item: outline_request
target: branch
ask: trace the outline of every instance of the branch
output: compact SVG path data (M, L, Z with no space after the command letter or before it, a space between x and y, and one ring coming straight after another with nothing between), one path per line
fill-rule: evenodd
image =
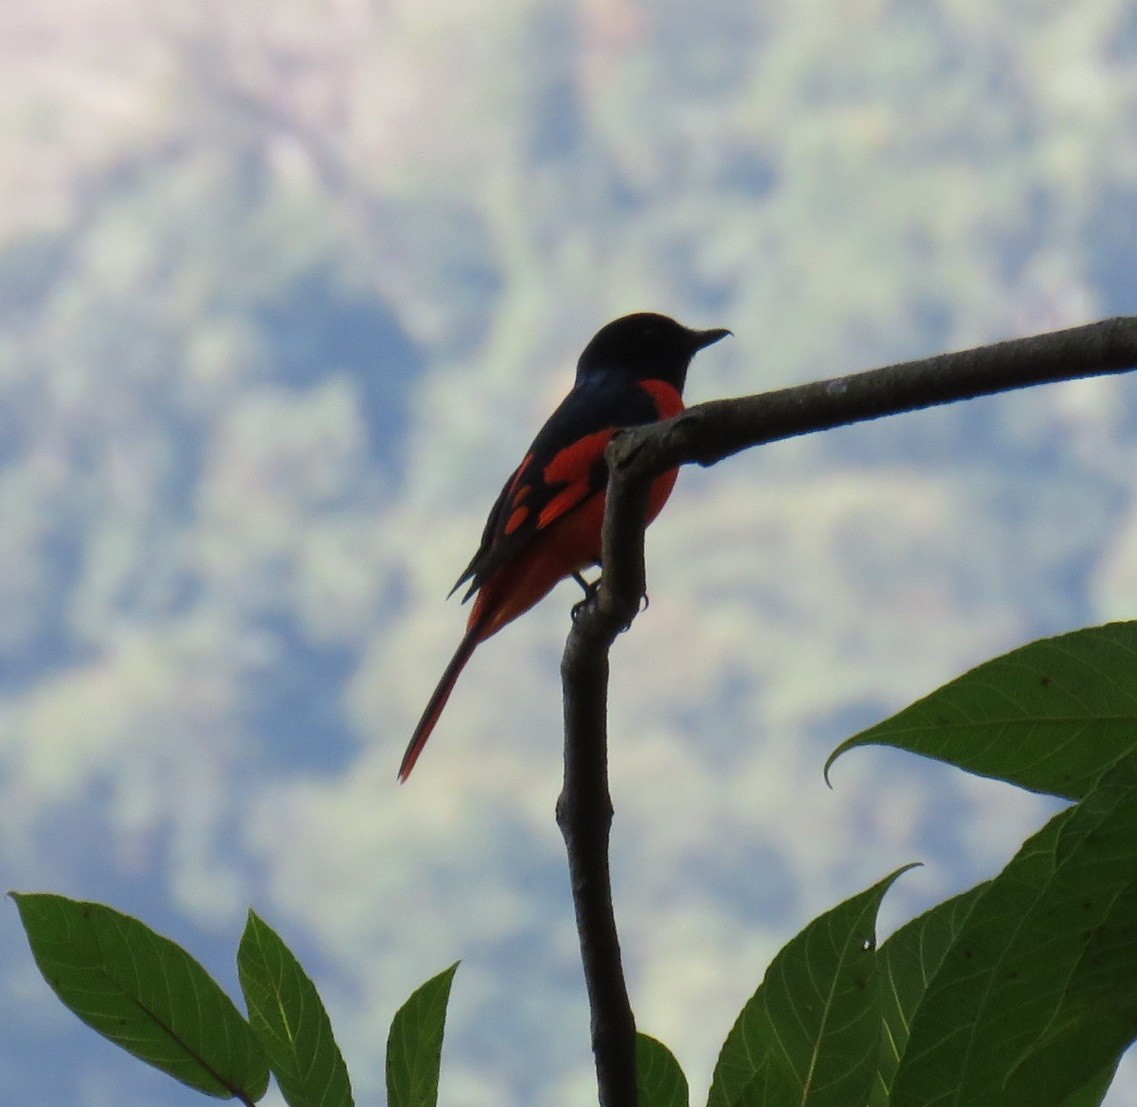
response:
M1128 371L1137 365L1137 317L1122 317L1061 331L895 365L759 395L698 405L668 421L628 429L608 446L609 482L603 532L603 574L595 598L579 612L568 638L562 664L565 722L565 777L556 817L565 838L592 1021L592 1037L602 1107L636 1107L635 1025L624 982L611 896L608 849L612 810L607 778L606 717L609 649L617 634L632 623L645 590L644 535L648 493L652 479L682 464L712 465L744 449L807 433L1033 385Z
M557 821L566 844L579 939L591 1015L591 1033L601 1107L637 1107L635 1021L626 990L613 908L608 855L609 835L613 814L607 778L606 729L609 647L625 624L595 603L588 603L575 617L562 660L565 729L564 786L556 808Z
M1137 364L1137 317L1118 317L1082 326L894 365L757 395L710 402L692 407L670 420L626 430L607 451L614 481L646 479L688 462L710 466L744 449L808 433L1035 385L1131 371Z

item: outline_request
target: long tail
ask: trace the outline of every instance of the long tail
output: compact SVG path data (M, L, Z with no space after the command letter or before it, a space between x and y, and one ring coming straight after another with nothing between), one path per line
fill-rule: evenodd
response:
M481 640L485 637L483 620L472 621L434 691L413 733L403 758L398 774L398 782L405 782L421 753L441 714L463 669Z

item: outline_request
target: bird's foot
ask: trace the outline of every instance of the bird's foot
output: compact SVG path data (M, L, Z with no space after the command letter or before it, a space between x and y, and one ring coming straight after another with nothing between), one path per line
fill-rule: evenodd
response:
M575 621L581 613L594 599L599 588L600 578L590 582L579 573L578 571L572 574L573 578L581 587L584 592L584 598L571 607L571 617Z
M590 582L578 572L572 574L573 579L579 584L584 592L584 598L571 607L571 616L574 621L578 618L583 610L595 599L600 583L600 578ZM637 614L641 614L648 609L650 602L649 595L645 592L641 597ZM631 625L631 620L622 628L625 632Z

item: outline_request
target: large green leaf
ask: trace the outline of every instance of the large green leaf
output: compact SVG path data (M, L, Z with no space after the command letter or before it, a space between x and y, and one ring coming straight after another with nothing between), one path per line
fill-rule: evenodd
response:
M825 770L847 749L870 744L888 745L947 762L980 775L1002 779L1028 789L1076 799L1086 794L1105 769L1137 747L1137 623L1127 622L1086 629L1029 644L975 668L888 719L844 741L830 757Z
M389 1107L436 1107L442 1046L447 1006L453 977L457 967L456 963L418 988L395 1015L388 1038L387 1051L387 1086Z
M238 970L252 1029L268 1056L269 1062L284 1099L292 1107L352 1107L353 1101L346 1065L335 1041L327 1013L313 983L275 931L250 910L238 953Z
M980 885L929 910L895 932L881 947L878 954L884 1026L881 1041L880 1065L869 1102L871 1107L887 1107L892 1080L907 1043L912 1018L924 996L926 989L986 885Z
M814 920L773 959L762 984L744 1008L723 1047L716 1065L708 1107L856 1107L867 1102L876 1072L881 1028L881 1007L874 933L876 916L882 897L903 869Z
M1137 870L1137 756L1129 756L1111 770L1083 802L1051 821L983 892L933 978L911 1024L911 1033L892 1086L891 1107L919 1107L997 1102L1004 1107L1057 1107L1110 1068L1135 1032L1130 1016L1137 1005L1131 982L1137 969L1137 916L1134 911Z
M676 1058L664 1044L649 1036L637 1033L636 1048L637 1080L639 1096L639 1107L689 1107L689 1092L687 1080Z
M219 1099L241 1095L254 1102L267 1090L269 1071L267 1059L237 1008L200 965L185 950L133 918L105 906L54 895L13 893L34 955L43 976L65 1004L87 1024L129 1052L192 1087Z

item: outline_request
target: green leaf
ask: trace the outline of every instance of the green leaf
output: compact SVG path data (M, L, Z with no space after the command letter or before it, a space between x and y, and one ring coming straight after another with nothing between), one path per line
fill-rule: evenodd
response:
M456 963L417 989L398 1011L392 1023L387 1045L387 1086L389 1107L436 1107L441 1054L447 1006L453 977L459 963Z
M636 1044L637 1081L639 1096L639 1107L689 1107L689 1093L687 1080L676 1058L664 1044L649 1036L638 1032Z
M1007 1082L1008 1094L1015 1104L1037 1103L1041 1107L1066 1107L1071 1101L1097 1104L1104 1098L1122 1054L1134 1035L1131 1027L1126 1027L1127 1033L1108 1033L1115 1028L1106 1025L1106 1034L1099 1036L1098 1018L1075 1018L1056 1027L1055 1032L1038 1041L1011 1074ZM1108 1057L1106 1069L1095 1071L1093 1060ZM1095 1076L1087 1082L1084 1075L1092 1070Z
M979 775L1001 779L1031 790L1076 799L1086 794L1106 768L1137 747L1137 623L1127 622L1086 629L1034 642L975 668L883 722L846 740L830 755L825 772L844 751L869 744L888 745L952 764Z
M346 1066L335 1041L328 1015L312 982L276 932L251 910L238 952L238 971L252 1029L264 1049L283 1096L290 1107L352 1107L353 1099Z
M967 971L981 956L991 962L1007 945L1007 937L1039 895L1054 871L1056 845L1062 828L1073 812L1073 808L1056 816L1024 845L998 878L985 886L927 988L910 1024L907 1042L891 1086L890 1107L919 1102L966 1103L954 1095L961 1058L970 1052L975 1033L971 1023L978 1017L991 967L979 968L973 982L968 980ZM995 1084L1001 1091L1001 1078Z
M1098 1107L1105 1099L1113 1080L1117 1065L1113 1064L1088 1083L1061 1101L1061 1107Z
M1018 1101L1057 1106L1104 1071L1112 1074L1123 1052L1137 1035L1137 876L1126 884L1123 875L1114 884L1104 870L1092 891L1107 897L1118 890L1100 922L1091 926L1083 937L1078 961L1064 989L1061 1005L1043 1036L1025 1053L1011 1074L1008 1086ZM1088 854L1093 865L1095 849L1109 849L1107 835L1115 832L1108 823L1095 840L1076 833L1079 825L1071 822L1068 833L1060 836L1057 858L1074 862L1074 850ZM1102 785L1084 803L1107 804L1113 791L1125 785L1125 763L1103 778ZM1124 842L1126 852L1117 864L1132 864L1133 846ZM1120 822L1115 833L1124 833L1124 822ZM1083 913L1094 908L1083 902ZM1127 802L1123 795L1118 806Z
M782 1107L853 1107L867 1102L877 1069L881 1027L881 1006L874 930L877 911L887 889L904 868L813 921L773 959L763 982L743 1010L722 1048L713 1079L707 1107Z
M1133 1035L1135 949L1137 945L1137 890L1137 756L1129 756L1112 769L1082 803L1052 820L984 891L934 977L913 1020L908 1043L892 1086L891 1107L924 1107L931 1102L962 1105L994 1101L1005 1107L1057 1107L1112 1065Z
M927 986L959 933L976 901L986 888L984 884L940 904L906 924L883 943L878 953L884 1025L881 1041L880 1065L869 1102L870 1107L887 1107L893 1078L907 1042L912 1018L924 996Z
M219 1099L241 1095L254 1102L267 1090L269 1075L267 1059L236 1007L198 962L180 947L135 919L102 905L72 900L57 895L12 893L39 969L63 1003L92 1028L137 1057L190 1086Z
M792 1072L774 1053L769 1052L754 1059L754 1070L743 1082L732 1090L727 1103L732 1107L784 1107L788 1105L798 1105L801 1101L801 1089ZM712 1083L711 1097L708 1101L708 1107L715 1107L715 1087Z

